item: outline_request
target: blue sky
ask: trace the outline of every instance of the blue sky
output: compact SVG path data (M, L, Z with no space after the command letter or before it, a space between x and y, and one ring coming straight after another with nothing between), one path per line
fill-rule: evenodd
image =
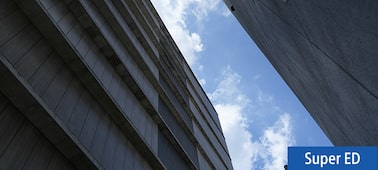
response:
M217 111L220 119L233 164L236 170L262 169L267 170L283 169L283 165L287 163L287 146L333 146L290 89L281 78L221 0L151 0L193 71L196 75Z

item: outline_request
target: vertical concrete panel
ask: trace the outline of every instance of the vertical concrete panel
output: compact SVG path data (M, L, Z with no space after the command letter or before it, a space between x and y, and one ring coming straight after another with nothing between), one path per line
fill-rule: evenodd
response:
M168 170L181 169L188 169L185 162L179 154L173 147L173 146L169 141L164 135L161 131L159 131L158 136L158 146L159 148L158 153L159 157L164 164Z
M151 137L150 136L151 140L151 146L155 153L159 152L158 151L158 125L154 122L151 127L150 135ZM153 121L152 119L151 117L151 121Z
M95 65L93 69L95 76L99 78L100 79L103 73L105 68L105 64L103 59L99 58L98 58ZM97 55L96 57L98 57Z
M198 150L197 150L199 162L199 169L207 170L214 169L208 162L204 157L200 151Z
M150 136L146 136L146 132L149 125L147 124L146 120L147 118L145 117L149 116L146 112L143 107L139 106L138 105L137 110L135 110L134 116L136 117L134 123L136 126L141 135L148 141L149 137Z
M126 144L126 153L124 165L124 169L134 169L134 168L136 153L132 146L128 141Z
M56 75L63 63L58 57L56 54L51 54L40 66L38 69L29 80L30 85L32 86L35 92L41 96L42 96Z
M99 122L98 126L96 130L95 138L93 139L92 144L90 151L99 162L101 162L101 159L104 152L105 145L109 131L109 130L111 123L108 117L107 116L103 116Z
M146 119L146 131L145 136L147 141L154 152L157 153L158 149L157 145L157 138L158 128L156 124L150 116L147 116Z
M68 87L68 88L64 94L58 105L54 111L58 117L63 121L61 122L67 122L72 111L79 98L79 95L82 90L83 90L78 81L77 80L73 80Z
M159 103L159 112L170 130L178 141L189 158L194 164L198 166L198 160L196 151L196 147L189 137L189 135L187 134L182 126L177 120L170 109L167 106L162 99L161 99ZM159 155L161 150L160 141L161 136L159 136ZM163 145L162 145L164 147L168 147ZM164 140L161 142L165 142ZM161 133L160 130L159 133Z
M29 156L29 158L25 164L24 163L23 169L30 170L41 169L45 169L47 168L54 151L54 149L47 141L42 138L41 136L38 142L34 147L33 151L32 152Z
M15 136L7 147L7 148L2 154L0 158L0 169L21 169L24 165L27 160L33 149L37 143L40 137L32 125L28 123L24 123ZM27 143L25 139L29 139L27 141Z
M93 140L95 136L96 130L98 126L100 120L103 114L103 112L97 103L93 103L95 104L92 104L90 109L88 112L88 116L84 123L84 125L81 131L79 139L88 150L92 147L91 146Z
M130 111L131 106L129 107L130 102L132 102L127 99L128 98L129 92L125 90L120 90L119 93L118 97L117 95L117 100L120 101L119 105L122 110L123 110L126 115L129 115L131 111L131 109ZM122 84L120 88L124 88L124 84Z
M113 76L117 76L119 75L115 75L115 72L112 67L107 61L103 61L105 66L105 68L103 73L101 77L101 81L105 89L109 92L111 91L110 87L111 83L111 81L113 78ZM112 97L115 98L115 97L116 96Z
M40 0L39 2L41 3L44 8L49 10L50 8L55 7L56 7L56 5L61 1L57 0Z
M33 25L28 25L28 26L21 30L20 32L10 39L2 46L0 48L2 52L11 64L15 64L17 62L22 58L27 56L27 53L35 53L35 46L36 46L40 45L39 40L41 39L41 35L31 26ZM35 64L32 60L30 64ZM45 50L41 49L41 52ZM14 23L10 23L8 24L12 24ZM42 53L42 57L44 56Z
M89 35L88 34L84 34L84 35L80 40L78 44L76 45L76 49L79 54L79 55L83 56L87 56L86 55L88 52L89 48L91 44L89 43L90 39Z
M80 40L85 34L83 34L83 31L81 26L78 22L69 32L67 35L66 35L70 43L74 46L76 46Z
M85 56L84 59L88 66L88 67L93 69L96 63L97 59L97 56L96 58L98 51L97 46L93 43L91 43L90 48L88 52Z
M88 116L88 112L90 107L92 103L95 104L93 101L92 99L91 101L90 95L87 91L83 91L80 97L78 102L77 102L75 107L67 123L67 127L78 137L79 137L84 124Z
M114 96L114 99L117 100L118 100L119 94L119 92L123 90L124 89L120 89L121 83L122 83L122 79L116 74L118 73L113 73L113 77L111 81L111 83L109 87L109 91L112 96ZM117 102L120 103L124 101L119 101L121 102Z
M203 133L198 129L197 125L194 124L194 132L196 137L204 150L204 151L208 156L210 160L217 170L218 169L227 169L227 168L220 158L218 156L216 153L216 152L212 147L209 142L205 137Z
M45 41L41 40L36 43L35 44L23 57L16 62L14 66L23 77L27 80L29 80L41 66L47 59L51 53L52 49L47 45ZM29 39L24 37L23 37L21 41L19 42L24 41ZM36 33L34 34L38 34L40 33Z
M22 126L25 119L19 114L17 114L17 110L14 107L10 106L8 101L7 100L3 100L4 107L0 112L0 137L1 135L0 142L0 152L1 154L5 151L7 147L11 142L14 137ZM0 97L1 98L5 99L6 98L2 96L2 93Z
M116 151L118 140L116 139L120 137L117 135L123 135L118 133L119 131L117 126L113 123L110 127L108 136L106 137L107 139L105 145L105 147L104 152L102 156L101 161L105 169L112 169L114 163L116 152Z
M71 165L68 160L66 160L64 156L58 151L56 151L58 150L54 151L53 155L52 155L47 168L45 169L50 170L72 170L77 169L77 168Z
M24 15L18 10L16 10L5 17L0 19L0 46L1 46L10 39L17 34L26 27L29 23Z
M120 169L124 169L125 156L127 151L126 148L127 142L126 144L123 135L121 131L119 131L117 135L118 136L120 137L116 138L117 142L116 151L113 162L113 166L112 169L115 170Z
M72 13L69 13L67 14L58 22L57 23L59 27L63 34L67 35L74 27L77 23L78 24L76 19L75 18Z
M48 9L48 12L54 21L57 22L61 20L68 12L67 7L66 9L64 1L60 1L57 3L53 4L53 6Z
M60 101L67 90L73 78L73 76L70 71L70 70L63 68L61 68L57 75L51 83L42 97L46 102L46 104L48 104L50 108L54 110L57 106L59 102Z
M70 162L42 135L21 112L0 93L0 106L4 106L0 111L0 169L57 169L61 168L68 169L74 169Z

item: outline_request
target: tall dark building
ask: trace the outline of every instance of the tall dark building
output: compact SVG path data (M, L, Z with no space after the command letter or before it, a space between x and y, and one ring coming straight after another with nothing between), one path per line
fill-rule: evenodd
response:
M151 3L146 0L0 0L0 169L137 169L233 169L217 113L175 44Z
M370 0L357 1L351 0L333 0L329 1L325 0L224 0L227 5L245 29L306 108L334 145L378 145L378 17L378 1Z

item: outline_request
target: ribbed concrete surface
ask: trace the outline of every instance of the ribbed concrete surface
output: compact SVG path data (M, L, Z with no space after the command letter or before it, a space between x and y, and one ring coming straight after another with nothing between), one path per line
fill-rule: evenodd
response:
M49 167L59 167L65 169L133 169L137 170L162 169L233 169L217 113L162 22L150 1L146 0L131 1L115 0L66 0L62 1L52 0L25 0L19 1L5 0L0 2L0 169L57 169Z

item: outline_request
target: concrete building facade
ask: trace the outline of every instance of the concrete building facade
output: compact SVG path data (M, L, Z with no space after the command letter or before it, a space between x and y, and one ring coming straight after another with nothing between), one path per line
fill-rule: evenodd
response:
M233 169L217 113L175 44L151 3L147 0L0 0L0 169L152 169Z
M373 0L359 1L348 0L342 1L310 0L223 0L245 29L306 108L334 145L378 145L378 30L378 2Z

